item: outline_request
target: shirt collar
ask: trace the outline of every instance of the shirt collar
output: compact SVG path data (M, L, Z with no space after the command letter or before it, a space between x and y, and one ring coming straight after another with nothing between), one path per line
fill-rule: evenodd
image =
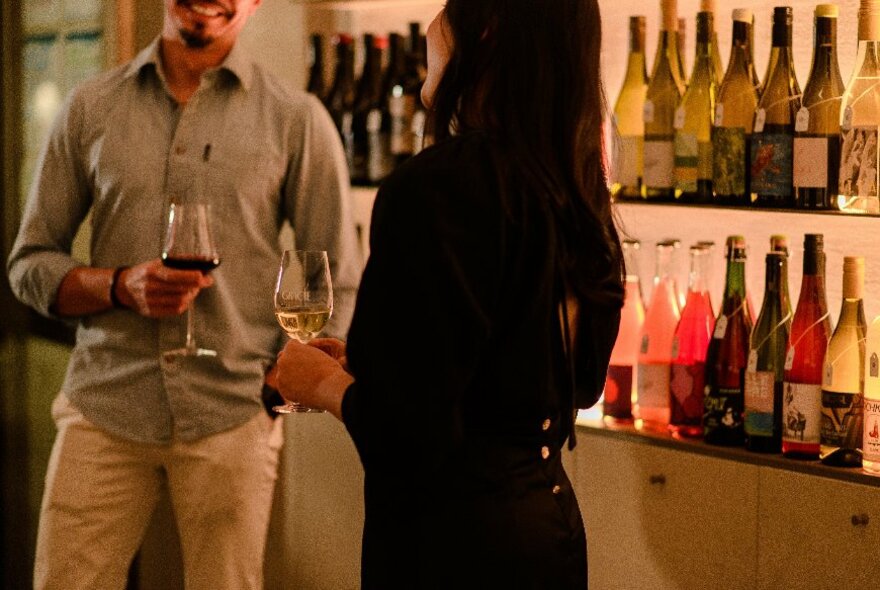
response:
M253 76L250 59L245 50L236 43L232 49L218 69L228 71L237 79L245 90L250 90ZM164 78L161 65L159 37L156 37L152 42L135 56L126 69L126 77L134 76L148 66L153 66L160 77Z

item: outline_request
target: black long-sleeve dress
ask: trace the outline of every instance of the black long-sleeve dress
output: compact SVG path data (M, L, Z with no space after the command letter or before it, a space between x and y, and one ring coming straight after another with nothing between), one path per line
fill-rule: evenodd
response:
M364 272L348 340L348 360L355 379L343 398L343 418L365 468L365 520L362 556L363 588L528 589L586 588L586 538L577 502L559 456L573 426L572 377L563 352L558 307L560 296L554 262L553 222L544 207L526 195L514 196L503 206L489 140L481 133L469 133L433 146L398 169L381 187L375 202L370 239L371 254ZM582 302L574 363L578 399L599 397L619 321L618 309L595 309Z

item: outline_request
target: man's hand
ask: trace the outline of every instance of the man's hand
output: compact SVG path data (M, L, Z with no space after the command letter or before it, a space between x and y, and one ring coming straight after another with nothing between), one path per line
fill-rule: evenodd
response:
M308 345L319 349L333 358L348 372L350 372L347 365L346 346L343 341L333 338L315 338L308 343Z
M204 275L200 271L175 269L164 266L159 258L132 267L122 272L119 278L116 293L122 303L144 317L158 318L182 315L202 289L212 286L214 282L210 275Z

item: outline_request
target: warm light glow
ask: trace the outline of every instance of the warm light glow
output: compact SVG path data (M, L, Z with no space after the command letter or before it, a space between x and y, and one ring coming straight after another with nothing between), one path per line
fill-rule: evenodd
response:
M50 125L61 105L61 97L57 85L51 81L44 81L38 85L34 94L34 110L35 118L42 124Z

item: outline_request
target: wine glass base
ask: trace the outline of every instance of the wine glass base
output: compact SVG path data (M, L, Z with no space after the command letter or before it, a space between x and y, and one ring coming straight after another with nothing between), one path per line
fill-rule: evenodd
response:
M296 413L323 413L326 411L322 409L311 408L297 403L289 402L283 405L274 406L272 409L276 412L283 414Z
M184 347L176 349L163 352L163 356L166 358L171 358L181 356L190 356L199 357L203 356L216 357L218 353L215 350L196 347Z

